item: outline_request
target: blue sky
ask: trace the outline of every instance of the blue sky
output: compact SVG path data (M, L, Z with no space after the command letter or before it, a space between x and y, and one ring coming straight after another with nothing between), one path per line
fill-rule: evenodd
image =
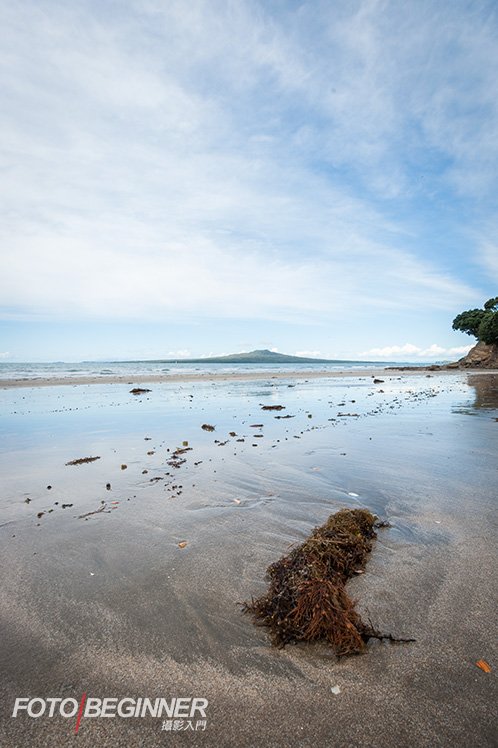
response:
M461 356L473 340L450 329L457 312L477 306L498 293L498 44L498 7L495 2L366 0L295 2L117 0L1 3L0 222L0 358L6 361L191 356L264 348L336 358L439 359Z

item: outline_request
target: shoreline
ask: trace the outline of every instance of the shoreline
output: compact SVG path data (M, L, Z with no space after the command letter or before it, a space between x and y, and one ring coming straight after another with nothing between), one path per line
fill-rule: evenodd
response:
M8 379L0 380L0 389L54 387L72 385L121 384L131 385L153 383L157 384L206 381L218 381L222 382L279 379L303 380L308 379L378 377L400 377L416 375L434 376L459 374L488 375L498 374L498 369L485 369L475 368L434 370L428 367L406 369L380 368L336 370L338 371L316 370L276 372L257 371L253 372L210 372L188 373L184 374L178 373L168 375L160 374L140 374L131 378L125 375L60 377L25 379Z

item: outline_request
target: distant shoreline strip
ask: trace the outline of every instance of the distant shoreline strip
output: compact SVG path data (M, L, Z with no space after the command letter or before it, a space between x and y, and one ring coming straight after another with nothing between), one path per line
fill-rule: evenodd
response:
M302 381L316 379L330 379L347 378L368 379L380 375L393 378L412 376L425 376L429 374L434 377L463 374L472 374L487 375L498 374L498 370L494 369L485 370L479 369L458 369L431 371L427 368L416 368L404 371L384 368L361 369L355 369L319 371L315 370L307 371L268 372L260 371L251 372L197 373L184 374L180 373L168 374L115 375L103 376L57 377L30 379L8 379L0 380L0 389L72 386L103 384L115 385L119 384L132 385L139 384L197 382L220 382L262 380L281 380Z

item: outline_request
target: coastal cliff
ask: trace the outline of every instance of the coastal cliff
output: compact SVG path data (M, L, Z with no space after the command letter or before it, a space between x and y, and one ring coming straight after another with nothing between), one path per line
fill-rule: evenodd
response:
M487 344L483 342L478 342L469 352L466 356L453 363L448 364L446 368L498 368L498 344Z

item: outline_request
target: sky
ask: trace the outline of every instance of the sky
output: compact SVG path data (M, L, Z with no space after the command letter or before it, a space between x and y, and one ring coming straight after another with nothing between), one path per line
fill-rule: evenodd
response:
M310 0L125 0L18 0L0 3L0 249L0 361L28 361L152 358L211 355L267 348L287 353L346 359L441 360L461 357L475 340L450 328L455 315L498 294L498 6L495 0Z

